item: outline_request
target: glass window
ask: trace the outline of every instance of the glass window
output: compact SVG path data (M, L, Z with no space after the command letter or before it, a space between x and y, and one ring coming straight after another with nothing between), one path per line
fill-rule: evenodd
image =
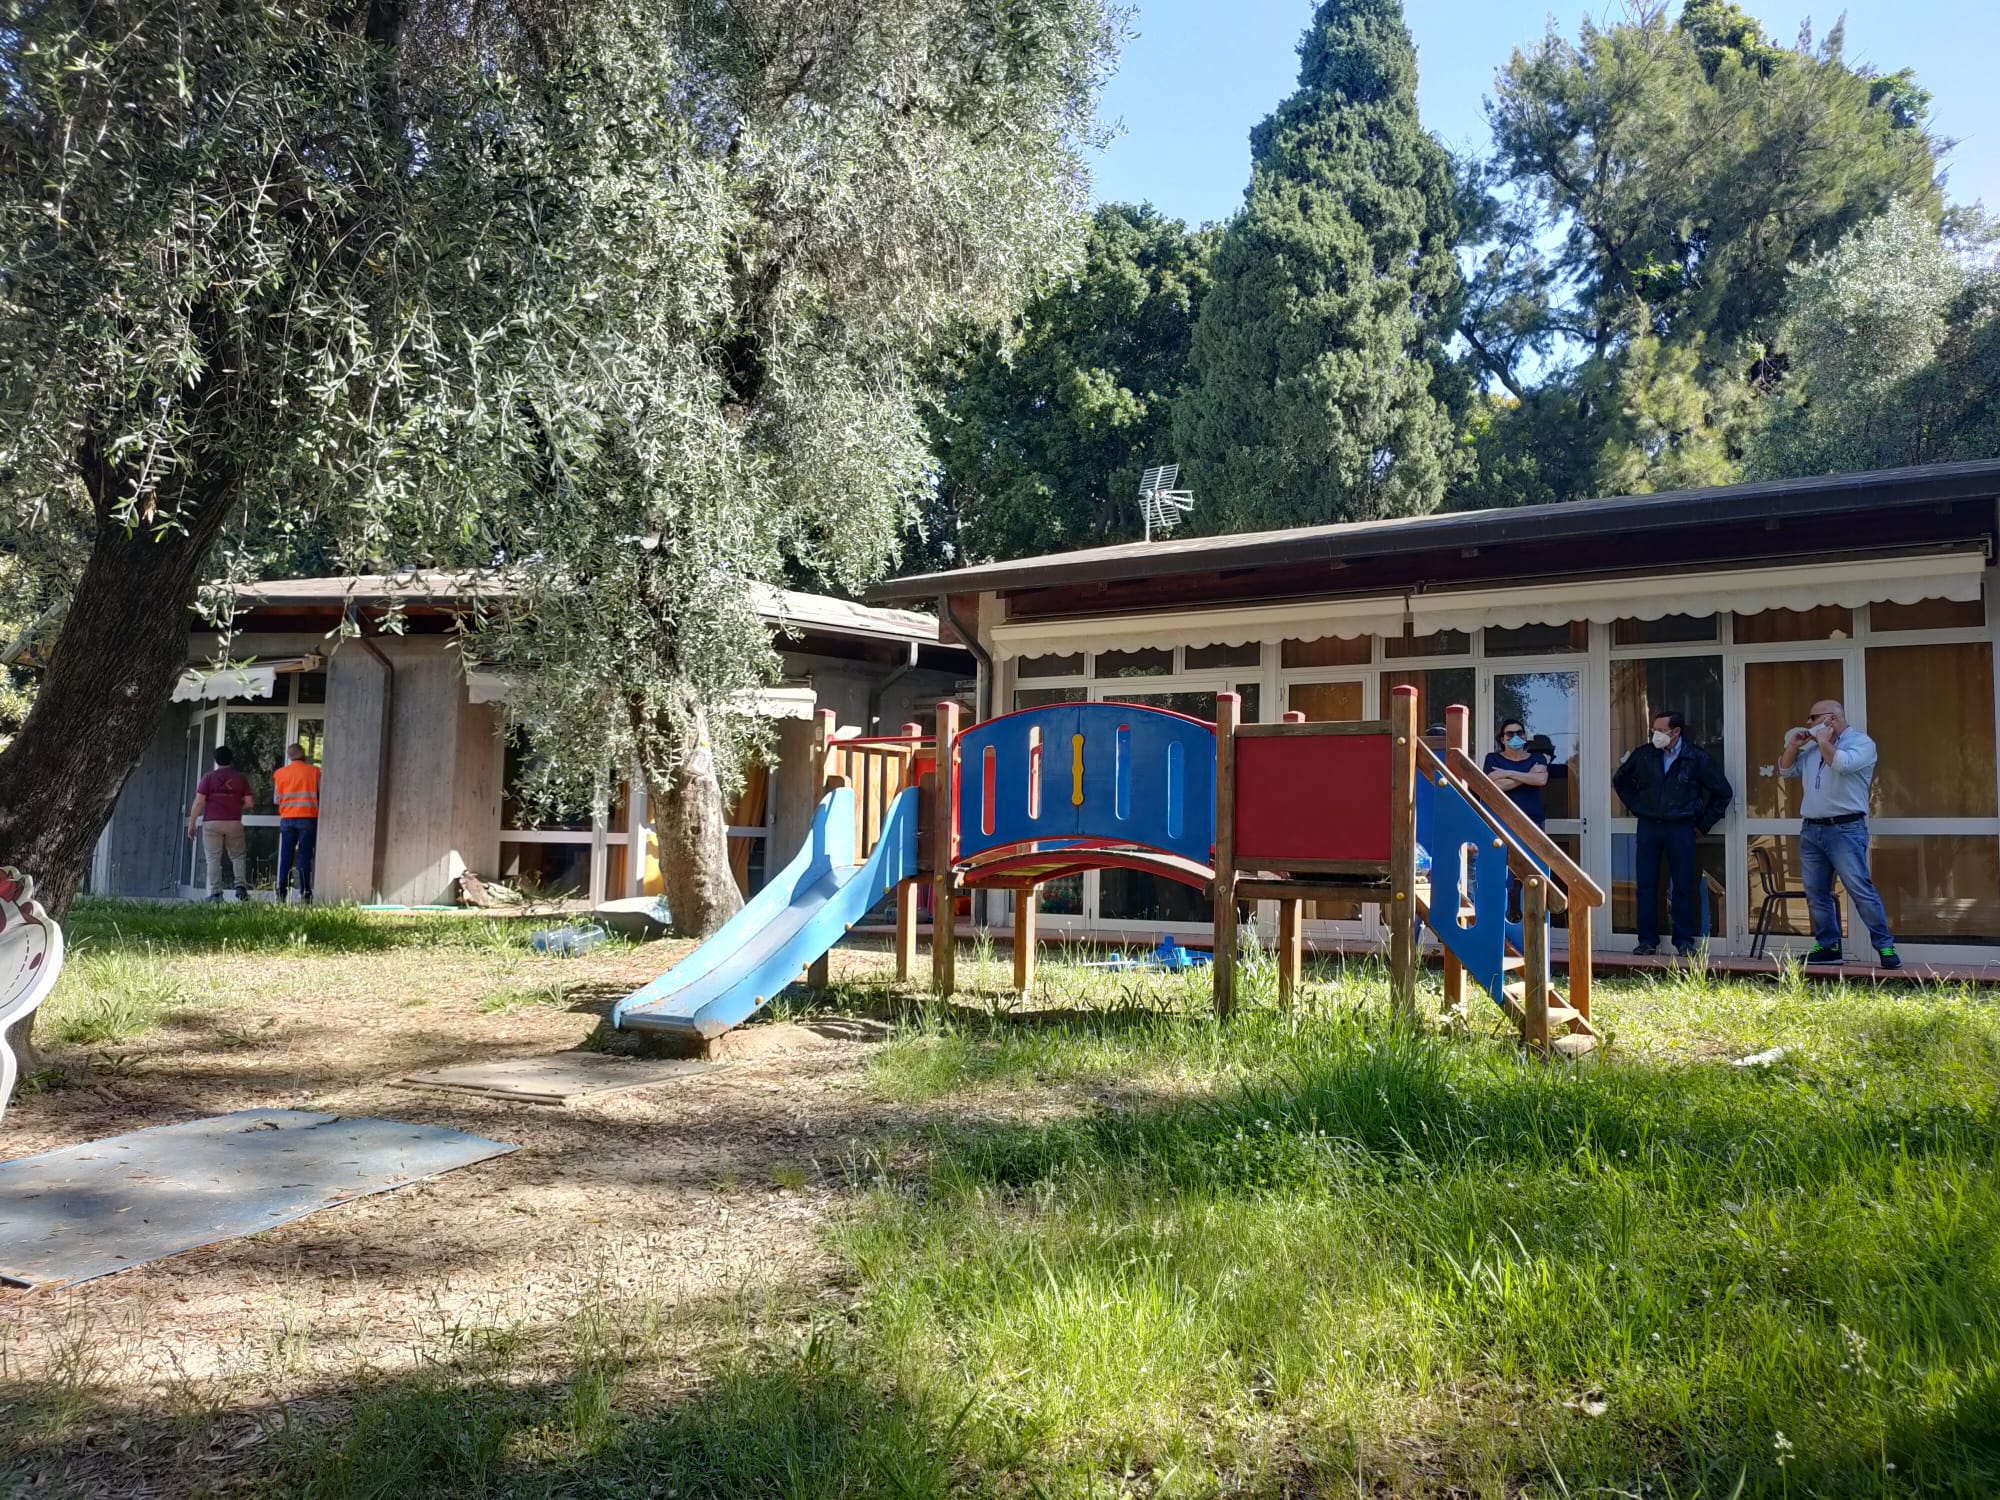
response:
M1081 652L1064 655L1046 655L1021 658L1016 661L1015 671L1017 679L1027 679L1082 675L1084 671L1084 658Z
M1445 630L1421 636L1408 635L1382 638L1386 658L1399 659L1470 654L1471 638L1468 632Z
M1038 888L1038 911L1055 916L1081 916L1083 912L1083 876L1076 875L1049 882Z
M587 803L554 807L537 806L535 795L537 776L542 763L519 731L508 736L504 753L503 778L502 828L545 831L568 830L588 832L591 828L591 811Z
M1102 701L1116 703L1125 703L1168 710L1213 723L1215 716L1216 694L1213 690L1146 693L1127 693L1107 694ZM1237 684L1236 690L1241 699L1241 722L1258 722L1260 688L1258 684Z
M1192 672L1198 670L1220 668L1258 667L1262 660L1262 647L1258 642L1236 645L1213 645L1185 648L1184 655L1185 670Z
M323 671L295 673L295 703L301 705L325 704L327 687L327 674Z
M1614 660L1610 663L1611 737L1607 749L1607 769L1613 772L1631 750L1647 741L1654 716L1669 710L1678 710L1685 720L1684 735L1722 765L1724 750L1724 712L1723 659L1719 654L1684 657ZM1613 815L1627 815L1613 796Z
M225 739L233 754L235 768L248 778L256 799L248 812L252 815L275 815L277 811L272 776L284 761L287 719L282 713L233 713L228 715L223 728Z
M1847 607L1827 605L1803 611L1773 609L1751 614L1738 613L1734 617L1735 641L1739 644L1818 641L1833 639L1850 639L1853 635L1852 611Z
M1302 712L1309 722L1355 722L1366 717L1365 686L1360 681L1325 683L1293 683L1287 689L1287 711Z
M1175 654L1169 649L1149 648L1129 651L1098 652L1093 659L1093 675L1098 678L1120 678L1173 675Z
M324 719L298 719L296 727L297 739L311 764L318 766L323 763Z
M2000 841L1991 835L1878 835L1871 842L1871 873L1886 909L1894 936L1901 942L2000 943Z
M1868 732L1877 744L1879 756L1873 787L1872 810L1881 817L1991 817L1997 812L1992 647L1988 642L1870 648L1866 653Z
M1281 646L1281 665L1286 669L1366 665L1372 660L1372 641L1368 636L1352 637L1329 636L1317 639L1286 639Z
M1614 646L1624 646L1712 641L1716 639L1718 617L1713 614L1698 616L1674 614L1655 620L1621 619L1614 622L1612 636Z
M1417 718L1420 734L1441 736L1445 731L1445 709L1454 705L1472 706L1475 701L1475 672L1470 666L1422 671L1384 672L1379 697L1379 712L1384 719L1390 716L1392 690L1399 686L1415 686L1418 690Z
M1788 730L1802 725L1812 704L1821 699L1844 700L1844 671L1840 659L1823 658L1794 661L1749 662L1744 665L1746 785L1738 789L1747 818L1796 818L1802 784L1797 780L1780 780L1776 768Z
M1058 704L1086 701L1088 695L1086 687L1079 685L1071 687L1017 689L1013 695L1013 709L1020 710Z
M521 843L502 840L501 846L501 879L529 897L569 897L585 895L588 891L591 848L588 843Z
M1487 628L1484 633L1484 647L1487 657L1499 657L1584 652L1589 648L1589 628L1587 622L1578 621L1564 624L1532 624L1511 628Z
M1947 629L1975 629L1984 627L1986 612L1983 598L1970 601L1926 600L1907 605L1884 602L1869 605L1871 632Z
M1495 725L1509 719L1517 719L1528 729L1528 750L1548 757L1548 781L1542 792L1545 816L1551 820L1580 817L1577 769L1581 721L1581 694L1579 673L1571 671L1501 673L1494 678ZM1493 745L1490 738L1485 746L1474 744L1474 754L1480 760Z
M1099 872L1099 916L1109 920L1202 924L1212 921L1213 907L1201 890L1156 876L1129 870L1112 868Z
M1696 878L1701 890L1696 938L1718 941L1726 934L1726 844L1721 835L1706 835L1696 838ZM1637 833L1618 832L1613 834L1611 902L1614 932L1624 934L1637 934ZM1663 943L1671 942L1670 894L1665 860L1661 861L1657 902L1658 929Z

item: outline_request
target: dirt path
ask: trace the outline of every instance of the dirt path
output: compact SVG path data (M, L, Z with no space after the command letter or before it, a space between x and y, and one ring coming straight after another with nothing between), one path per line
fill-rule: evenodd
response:
M679 950L660 946L571 962L410 950L257 960L255 987L181 1009L160 1029L104 1050L92 1084L24 1096L7 1117L0 1153L10 1157L151 1125L252 1107L283 1106L382 1116L463 1130L519 1145L514 1154L321 1213L271 1231L58 1292L0 1293L0 1409L73 1398L80 1430L116 1426L110 1413L216 1417L200 1441L227 1449L236 1439L223 1415L250 1413L352 1380L357 1370L388 1375L438 1357L477 1330L528 1330L566 1317L593 1294L692 1310L774 1290L829 1291L836 1270L814 1238L854 1159L885 1130L884 1104L866 1091L861 1072L879 1030L842 1021L757 1027L759 1046L722 1070L562 1108L406 1089L393 1080L424 1067L545 1054L583 1043L615 998L658 973ZM836 979L880 972L879 954L837 954Z

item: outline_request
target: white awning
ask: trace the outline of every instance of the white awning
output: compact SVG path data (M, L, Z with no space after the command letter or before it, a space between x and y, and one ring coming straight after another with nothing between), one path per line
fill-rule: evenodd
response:
M732 710L749 717L777 719L810 720L817 709L817 696L814 687L803 685L782 685L765 687L739 696L730 706Z
M1681 573L1548 583L1536 586L1416 595L1410 601L1413 629L1418 633L1588 621L1605 623L1624 618L1655 620L1665 616L1760 611L1778 608L1801 611L1827 605L1854 607L1876 602L1911 604L1927 599L1978 600L1985 564L1983 551L1882 557L1841 562L1768 567L1707 573Z
M1401 595L1394 597L1234 607L1169 615L1156 614L1079 619L1073 618L1000 623L993 629L993 654L1002 659L1091 650L1104 651L1181 646L1237 645L1286 638L1354 637L1401 633L1406 603Z
M468 682L469 702L476 705L503 702L522 680L520 674L489 669L475 668L469 673Z
M1960 552L1878 557L1848 561L1548 582L1504 587L1131 615L1002 622L992 630L992 650L1000 659L1149 647L1237 645L1260 641L1401 634L1406 617L1416 633L1498 627L1704 614L1939 599L1978 600L1986 561L1981 549Z
M239 698L266 698L273 694L277 674L318 670L323 664L323 657L316 655L258 661L212 671L191 667L182 673L172 693L172 701L221 701Z

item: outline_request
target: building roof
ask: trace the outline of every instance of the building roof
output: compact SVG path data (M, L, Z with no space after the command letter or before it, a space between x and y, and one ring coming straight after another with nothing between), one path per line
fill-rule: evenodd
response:
M1543 548L1596 539L1810 517L1861 516L1899 507L1916 507L2000 496L2000 460L1984 460L1642 495L1294 528L1277 531L1180 537L1051 554L892 579L872 590L869 597L883 604L937 599L941 596L1158 579L1178 575L1318 563L1339 566L1402 554L1475 549L1530 543Z
M318 608L416 606L447 608L476 601L505 599L509 593L507 579L498 571L467 573L414 570L402 573L268 581L241 586L237 593L246 608ZM760 615L777 629L964 649L940 637L938 619L928 612L880 607L759 584L754 586Z

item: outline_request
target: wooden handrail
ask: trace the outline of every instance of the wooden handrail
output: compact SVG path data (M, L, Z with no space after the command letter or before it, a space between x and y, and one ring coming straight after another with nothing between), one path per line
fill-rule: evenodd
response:
M1560 883L1571 903L1595 908L1607 904L1606 892L1542 829L1523 813L1470 756L1455 747L1448 751L1444 763L1448 771L1472 793L1492 819L1504 825L1505 830Z

